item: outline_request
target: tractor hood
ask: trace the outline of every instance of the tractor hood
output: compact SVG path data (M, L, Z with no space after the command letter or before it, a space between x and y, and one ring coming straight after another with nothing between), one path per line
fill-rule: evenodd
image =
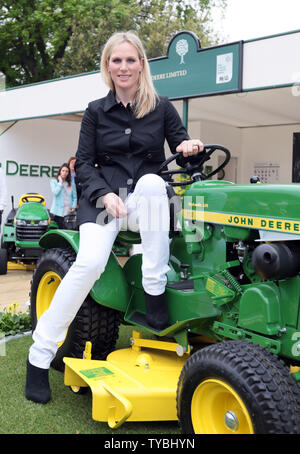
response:
M48 211L45 206L38 202L27 202L23 204L22 204L18 210L16 215L16 219L20 220L31 221L47 220L49 219L49 215Z
M259 184L239 185L228 182L208 181L194 182L185 193L183 204L183 217L187 220L197 220L215 224L253 229L273 231L288 234L300 234L300 184L295 183L278 185L266 184Z

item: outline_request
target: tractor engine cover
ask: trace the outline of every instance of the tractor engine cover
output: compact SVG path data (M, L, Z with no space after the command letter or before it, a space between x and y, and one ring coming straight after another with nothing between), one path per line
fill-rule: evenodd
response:
M263 244L257 247L254 251L252 257L252 264L257 274L264 279L274 279L278 280L283 279L297 275L300 270L300 242L296 241L292 241L287 244L282 242Z

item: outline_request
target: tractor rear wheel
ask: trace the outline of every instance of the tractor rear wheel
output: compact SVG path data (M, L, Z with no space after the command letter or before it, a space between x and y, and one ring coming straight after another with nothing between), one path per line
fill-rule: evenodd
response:
M68 329L65 340L60 344L56 355L51 364L52 368L62 371L64 370L63 358L66 356L71 357L82 357L86 342L89 341L92 343L92 359L105 359L108 354L114 350L119 328L120 320L119 312L105 307L97 303L88 295ZM31 284L31 291L30 296L32 329L34 330L41 315L48 309L50 305L56 290L62 280L75 260L76 255L72 248L64 249L57 248L46 250L38 261Z
M218 343L198 351L189 358L184 366L179 379L177 394L177 407L182 433L212 434L285 434L300 433L300 397L299 386L293 376L290 375L288 367L276 356L264 348L246 341L228 341Z

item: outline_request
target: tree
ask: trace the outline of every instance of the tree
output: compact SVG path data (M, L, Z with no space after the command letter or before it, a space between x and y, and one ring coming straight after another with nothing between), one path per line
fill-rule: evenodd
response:
M137 4L132 0L119 2L114 0L110 3L106 3L101 16L85 17L74 20L73 25L72 34L68 42L68 45L63 56L58 61L55 70L56 77L70 75L77 73L81 73L95 70L99 70L101 51L104 44L113 32L119 30L131 30L135 29L135 19L138 9Z
M180 30L186 29L196 32L204 46L217 43L219 38L212 30L212 8L218 6L225 9L226 0L84 0L14 0L0 1L0 72L5 73L7 86L12 86L36 82L77 73L98 70L102 46L113 31L124 30L136 30L144 43L148 58L164 55L171 37Z
M172 37L176 33L183 30L188 30L193 32L199 37L202 47L210 46L219 42L219 38L218 33L213 30L213 22L212 13L214 8L220 8L225 11L227 0L205 0L185 1L175 0L171 2L163 0L148 0L147 2L143 1L143 6L144 14L143 18L139 23L137 29L144 42L148 58L152 58L166 54L167 47Z
M99 28L99 18L109 21L113 19L118 20L124 13L129 14L134 12L129 0L74 0L19 0L0 1L0 71L5 74L7 86L36 82L53 78L63 74L57 70L64 57L70 50L70 42L74 45L76 36L79 37L78 43L88 48L98 36ZM99 62L95 62L95 50L86 63L87 70L95 69ZM79 35L86 26L90 33L87 44L84 36ZM78 72L74 66L74 73ZM84 52L83 48L79 51Z

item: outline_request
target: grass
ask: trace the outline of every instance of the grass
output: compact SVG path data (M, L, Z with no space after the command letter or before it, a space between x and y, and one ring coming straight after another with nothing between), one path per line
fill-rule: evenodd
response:
M31 336L27 336L9 341L6 345L6 355L0 357L0 434L104 434L112 436L118 434L180 434L177 422L132 422L124 423L120 428L113 430L106 424L92 420L92 396L90 392L84 395L75 395L63 384L63 373L50 369L50 380L52 395L51 401L46 405L37 404L26 400L24 393L26 366L26 360L29 348L32 343ZM123 348L128 346L128 340L132 332L132 327L121 326L117 348Z

